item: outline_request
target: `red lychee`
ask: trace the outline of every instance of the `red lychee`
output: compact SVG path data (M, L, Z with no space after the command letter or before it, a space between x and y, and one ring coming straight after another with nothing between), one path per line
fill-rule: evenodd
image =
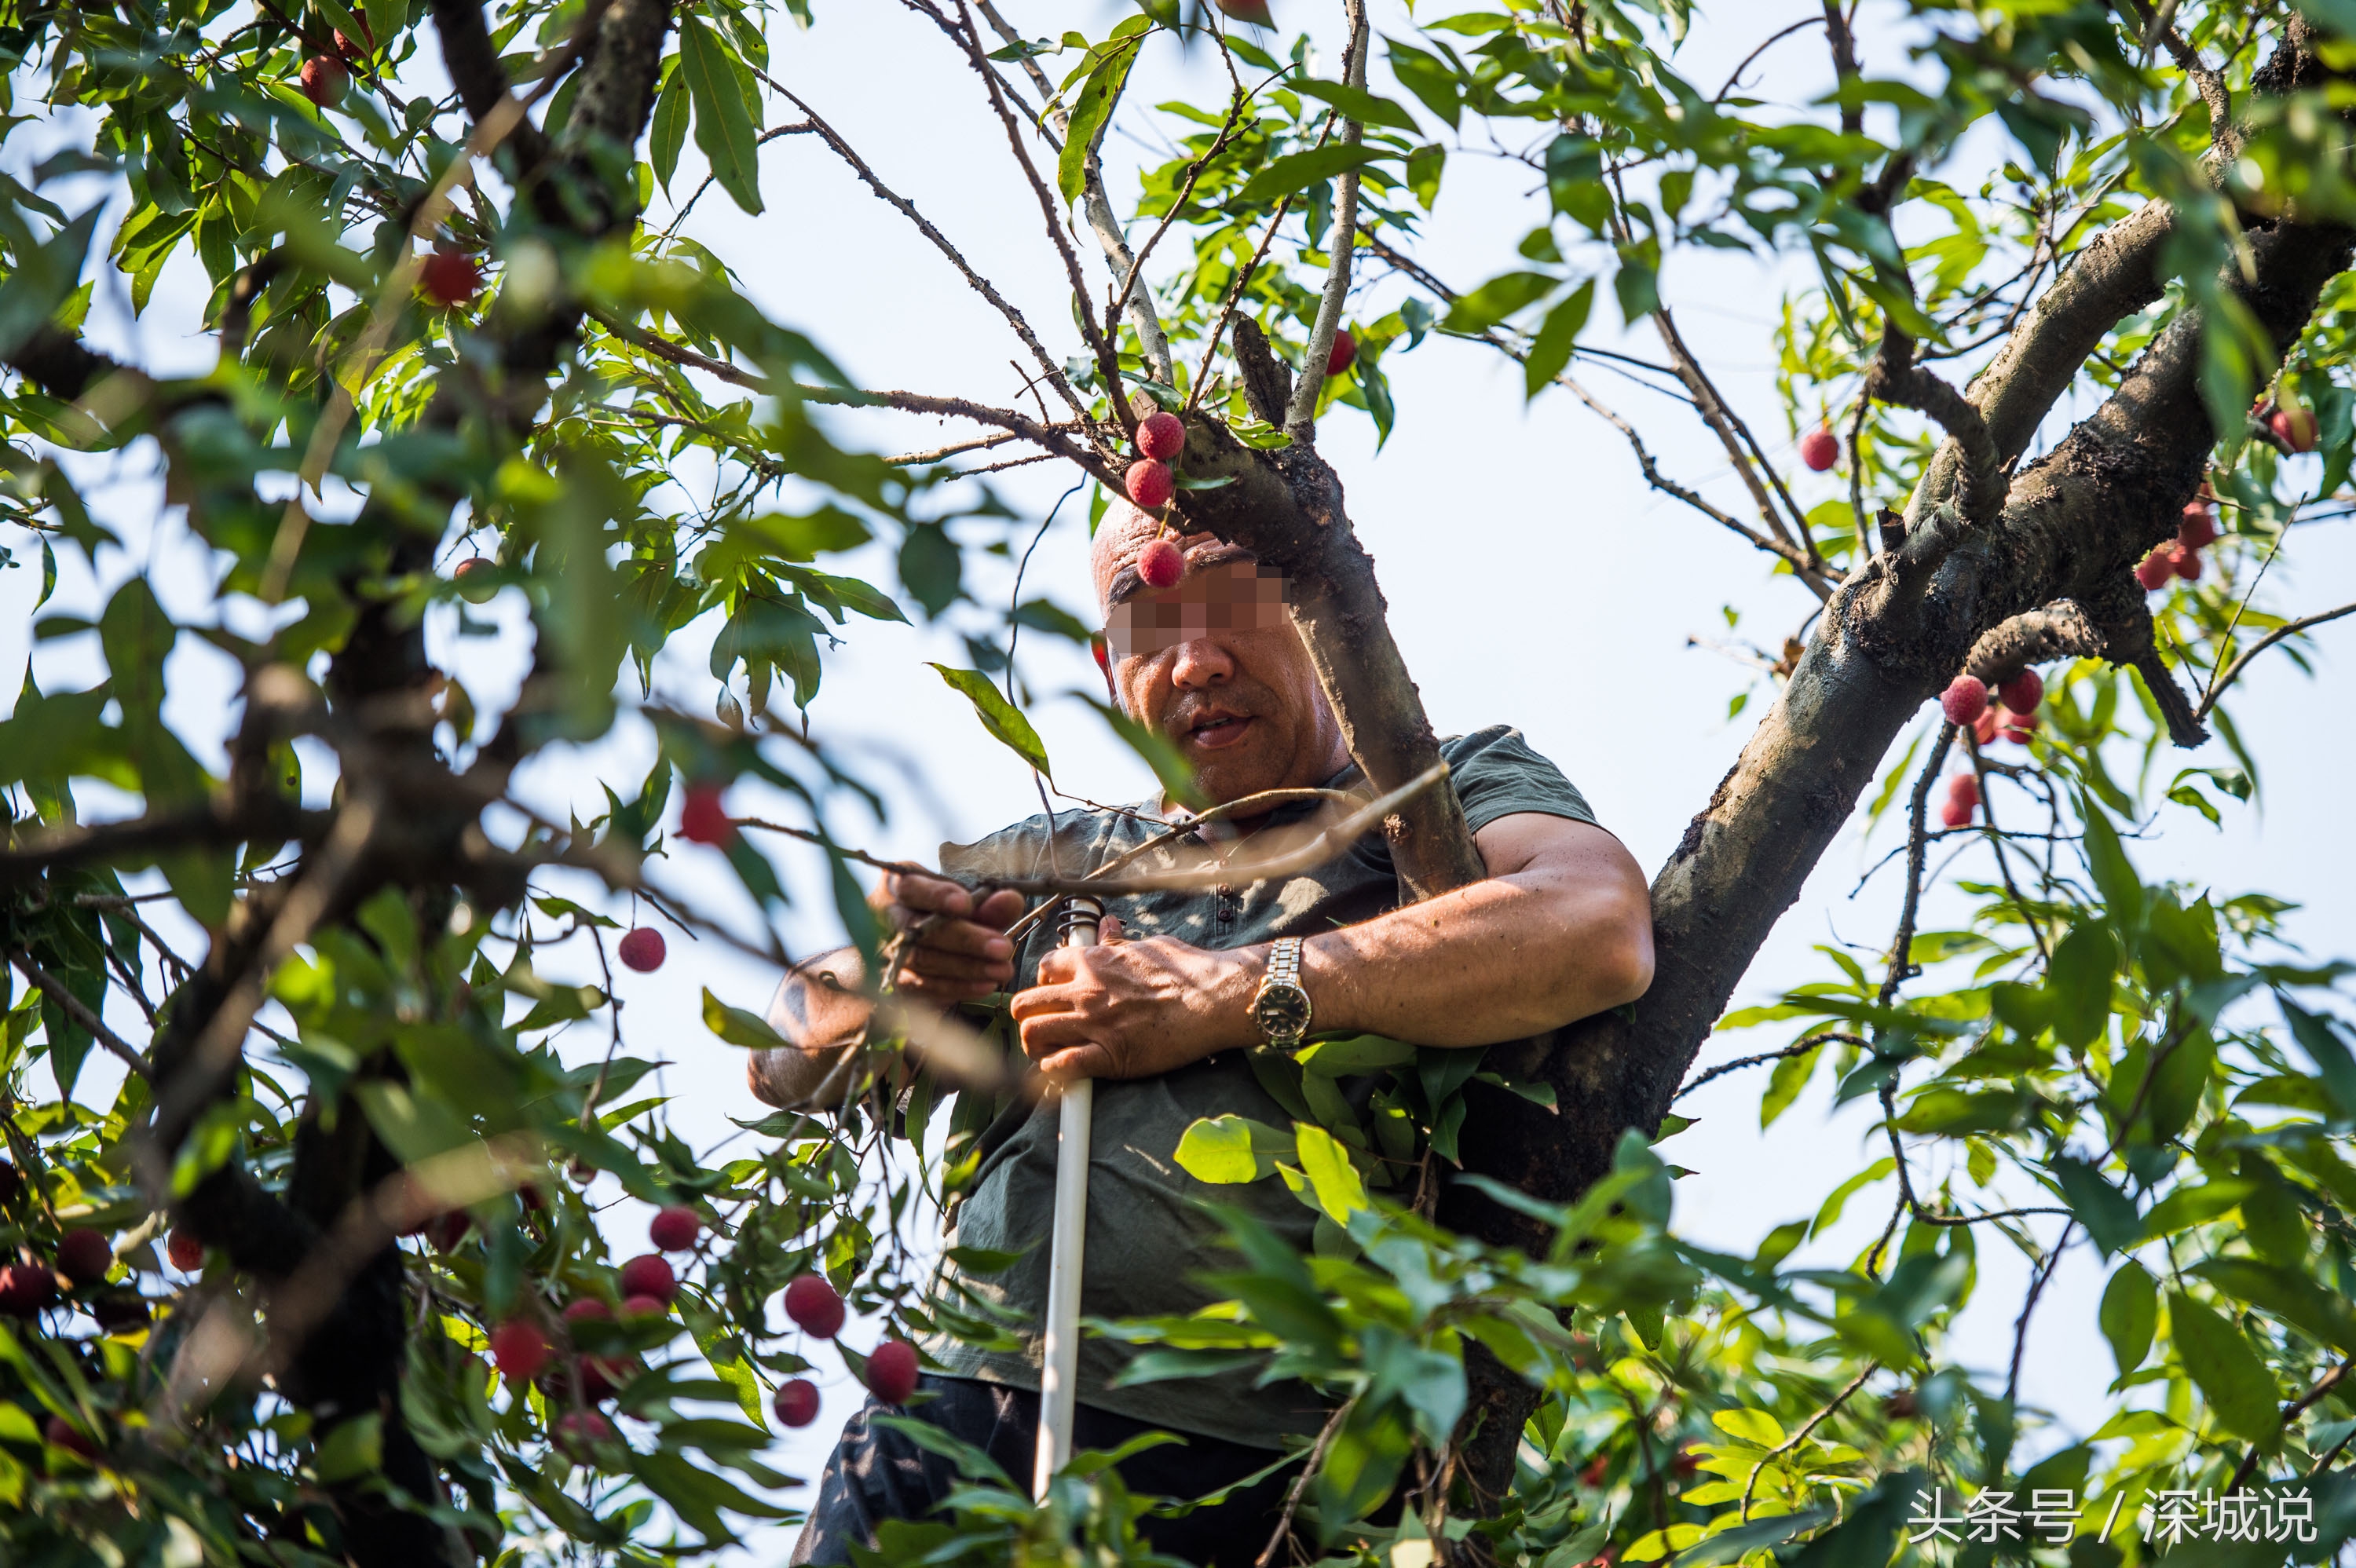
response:
M723 786L714 784L690 784L686 792L681 818L680 836L687 840L723 848L734 840L737 831L722 803Z
M584 1321L611 1321L613 1315L611 1309L600 1299L594 1297L581 1297L569 1304L562 1312L562 1317L568 1324Z
M2318 436L2318 422L2312 411L2292 402L2279 407L2268 421L2268 427L2278 442L2293 453L2308 453L2316 447Z
M1156 511L1168 505L1174 496L1174 476L1167 464L1151 458L1141 458L1130 465L1125 475L1125 486L1130 498L1138 507L1148 511Z
M2198 501L2185 506L2180 517L2178 537L2179 544L2190 549L2202 549L2214 542L2219 534L2215 516L2208 507Z
M1354 336L1345 329L1338 329L1333 341L1328 358L1326 371L1328 377L1338 376L1354 362L1358 347Z
M2000 714L1999 737L2023 746L2028 744L2030 736L2040 725L2036 713L2016 713L2007 710Z
M323 110L338 107L345 98L349 85L349 73L343 62L332 56L323 54L312 57L304 63L299 75L300 90L305 98Z
M498 592L495 562L485 557L476 557L460 563L452 575L461 597L473 604L486 603Z
M841 1296L825 1278L814 1274L804 1274L789 1283L783 1296L787 1317L804 1331L819 1339L831 1339L841 1330L847 1315Z
M1960 773L1950 777L1947 788L1947 795L1950 800L1961 800L1968 805L1976 806L1981 799L1978 784L1976 775L1970 773Z
M363 42L355 41L339 29L334 31L333 39L336 48L346 61L356 62L375 51L372 31L364 17L355 17L361 28Z
M879 1345L867 1361L865 1383L875 1398L887 1404L903 1405L916 1390L918 1377L918 1359L915 1347L903 1339L889 1339Z
M775 1396L773 1407L780 1423L790 1429L808 1425L816 1419L819 1410L820 1399L817 1386L807 1379L797 1378L781 1384Z
M2155 549L2135 567L2134 574L2139 585L2147 592L2155 592L2166 585L2174 574L2173 545L2166 545Z
M660 1210L650 1223L649 1235L654 1246L664 1252L688 1251L694 1247L702 1229L701 1220L693 1209L683 1205L671 1205Z
M1998 709L1993 705L1983 711L1973 726L1975 741L1978 745L1985 746L1993 741L1997 732Z
M47 1265L19 1263L0 1268L0 1314L28 1318L53 1302L57 1294L55 1274Z
M1137 432L1137 449L1143 457L1167 463L1178 457L1183 449L1186 438L1184 426L1178 417L1166 411L1157 411L1141 422Z
M631 1259L623 1265L618 1274L619 1291L626 1297L642 1296L656 1297L667 1305L676 1294L677 1279L669 1263L658 1254L648 1253Z
M617 955L623 964L633 970L649 974L661 966L667 955L667 944L661 932L650 927L637 927L625 933L617 944Z
M1939 704L1949 723L1966 725L1974 723L1987 706L1987 688L1982 680L1970 675L1959 675L1942 694Z
M1138 563L1139 576L1148 588L1164 590L1176 586L1184 576L1185 563L1183 552L1174 541L1163 537L1151 541L1141 553Z
M112 1248L106 1235L95 1230L77 1229L67 1232L61 1240L57 1253L58 1267L75 1285L86 1285L102 1280L110 1270L113 1261Z
M496 1328L487 1338L493 1361L504 1376L517 1383L527 1382L537 1377L548 1362L549 1344L538 1324L527 1319L513 1319Z
M175 1229L168 1236L166 1246L167 1258L173 1267L184 1273L196 1273L201 1270L205 1261L206 1248L202 1242L185 1229Z
M471 303L481 288L482 275L480 265L473 257L456 250L438 249L425 259L420 271L420 286L428 300L438 307L448 308Z
M1810 470L1820 473L1829 471L1837 464L1840 450L1838 439L1828 426L1821 424L1804 434L1798 442L1798 453L1802 462Z
M95 1461L100 1451L96 1444L61 1416L52 1414L48 1418L43 1430L44 1442L73 1455L86 1461Z
M566 1413L556 1424L555 1435L557 1443L568 1455L576 1459L584 1458L594 1445L615 1440L617 1434L611 1422L599 1412L582 1410Z
M668 1303L651 1296L630 1296L620 1304L620 1317L626 1322L636 1322L669 1317Z
M2031 667L2025 668L1997 688L1997 695L2005 708L2016 713L2026 713L2035 710L2040 703L2044 688L2040 674Z
M436 1249L449 1253L462 1244L471 1231L473 1223L471 1216L465 1210L451 1210L435 1216L425 1227L425 1233Z
M2172 569L2176 576L2187 581L2196 581L2201 576L2202 561L2200 551L2179 543L2174 547L2171 560Z

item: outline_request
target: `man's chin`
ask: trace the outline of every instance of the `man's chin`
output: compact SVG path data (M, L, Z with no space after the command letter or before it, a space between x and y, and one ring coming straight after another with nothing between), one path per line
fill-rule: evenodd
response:
M1223 804L1281 785L1283 768L1259 746L1248 743L1235 748L1208 750L1190 745L1182 749L1193 766L1199 789L1214 804Z

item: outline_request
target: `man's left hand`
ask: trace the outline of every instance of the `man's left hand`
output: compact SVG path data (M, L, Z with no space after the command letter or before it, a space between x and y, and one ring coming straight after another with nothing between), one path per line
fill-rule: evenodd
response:
M1158 1075L1226 1050L1256 1044L1260 1037L1248 1014L1265 959L1259 949L1226 951L1198 948L1168 937L1127 940L1116 918L1106 918L1096 947L1053 949L1039 961L1036 984L1011 998L1023 1048L1043 1072L1055 1078L1136 1078Z

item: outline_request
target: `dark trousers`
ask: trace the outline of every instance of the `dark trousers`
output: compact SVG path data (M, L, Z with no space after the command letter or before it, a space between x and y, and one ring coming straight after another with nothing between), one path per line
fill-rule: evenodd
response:
M848 1564L851 1543L873 1548L878 1523L886 1519L916 1520L930 1514L959 1482L953 1461L920 1446L902 1432L873 1424L874 1415L904 1413L926 1421L981 1449L1026 1491L1033 1469L1039 1394L974 1380L926 1375L919 1385L937 1397L901 1410L870 1400L849 1422L820 1477L817 1499L789 1561L794 1564ZM1248 1568L1267 1546L1282 1513L1283 1498L1295 1471L1290 1467L1211 1507L1175 1519L1146 1518L1138 1527L1153 1550L1211 1568ZM1120 1463L1119 1475L1131 1492L1184 1500L1216 1490L1269 1467L1279 1452L1195 1435L1150 1448ZM1106 1451L1156 1427L1151 1423L1081 1404L1075 1418L1074 1448Z

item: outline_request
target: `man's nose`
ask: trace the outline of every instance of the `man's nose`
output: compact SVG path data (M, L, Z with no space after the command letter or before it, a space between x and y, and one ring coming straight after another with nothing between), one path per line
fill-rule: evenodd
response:
M1181 689L1199 689L1226 682L1232 678L1235 668L1233 659L1226 650L1211 638L1199 638L1179 645L1174 652L1171 677L1173 686Z

